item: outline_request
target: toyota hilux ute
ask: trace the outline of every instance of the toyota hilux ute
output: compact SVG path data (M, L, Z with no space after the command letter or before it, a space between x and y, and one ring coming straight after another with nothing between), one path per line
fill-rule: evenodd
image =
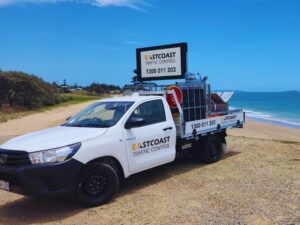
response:
M179 158L187 156L206 163L212 163L218 160L222 151L226 146L225 136L227 128L242 127L245 120L243 110L229 110L228 105L217 93L212 93L205 80L199 80L187 81L173 85L148 85L130 95L102 100L95 102L59 126L27 134L10 140L0 146L0 189L30 196L42 197L49 196L73 196L82 203L91 206L100 205L110 200L116 193L120 185L121 180L139 172L171 162Z

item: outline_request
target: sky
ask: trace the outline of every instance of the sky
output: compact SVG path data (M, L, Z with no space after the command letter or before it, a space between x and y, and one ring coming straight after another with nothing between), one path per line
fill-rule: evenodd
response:
M188 71L208 76L208 82L212 85L213 89L255 91L275 91L300 90L300 1L293 0L153 0L0 0L0 69L22 71L42 77L45 81L62 83L64 79L70 84L88 85L92 82L107 83L119 85L129 84L136 65L135 52L136 48L181 42L188 42Z

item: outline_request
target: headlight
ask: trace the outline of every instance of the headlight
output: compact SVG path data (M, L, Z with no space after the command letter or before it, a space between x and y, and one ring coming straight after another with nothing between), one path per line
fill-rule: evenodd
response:
M78 150L81 146L81 143L77 143L67 146L66 146L59 148L41 151L37 152L29 153L29 157L31 161L32 164L51 163L57 162L61 162L66 160L72 157Z

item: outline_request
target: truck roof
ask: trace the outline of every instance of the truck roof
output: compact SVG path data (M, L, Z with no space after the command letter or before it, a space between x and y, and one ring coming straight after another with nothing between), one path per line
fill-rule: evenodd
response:
M102 99L97 101L98 102L103 102L114 101L131 102L137 102L145 100L156 99L162 99L162 97L160 96L141 96L137 94L139 93L135 93L132 95L125 96L121 96L115 97Z

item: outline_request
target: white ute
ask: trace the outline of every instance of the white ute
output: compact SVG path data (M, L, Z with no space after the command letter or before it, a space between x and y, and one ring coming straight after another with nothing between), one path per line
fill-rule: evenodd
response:
M113 197L117 191L121 180L141 171L174 161L177 158L188 155L208 163L216 162L219 158L222 150L222 144L225 144L226 128L239 127L244 123L244 115L242 111L228 112L224 115L214 116L210 118L191 121L184 121L184 100L180 106L175 90L162 87L163 91L141 91L130 96L106 99L94 103L66 121L63 125L24 135L10 140L0 146L0 188L9 191L26 195L41 197L46 196L74 196L81 202L89 206L93 206L105 203ZM169 94L178 105L178 109L171 109L166 99Z
M116 193L120 185L121 180L141 171L171 162L182 157L187 157L207 163L212 163L218 160L222 151L226 150L226 128L242 127L245 121L245 113L241 110L229 110L228 101L232 93L211 93L209 84L206 84L207 77L196 79L195 75L187 73L187 42L167 45L136 49L137 63L136 76L133 80L134 85L125 86L126 91L135 93L130 96L106 99L96 102L69 119L60 126L24 135L10 140L0 146L0 189L26 195L39 197L50 196L73 196L85 205L94 206L102 204L110 200ZM184 82L167 85L157 85L148 81L169 79L185 79Z

